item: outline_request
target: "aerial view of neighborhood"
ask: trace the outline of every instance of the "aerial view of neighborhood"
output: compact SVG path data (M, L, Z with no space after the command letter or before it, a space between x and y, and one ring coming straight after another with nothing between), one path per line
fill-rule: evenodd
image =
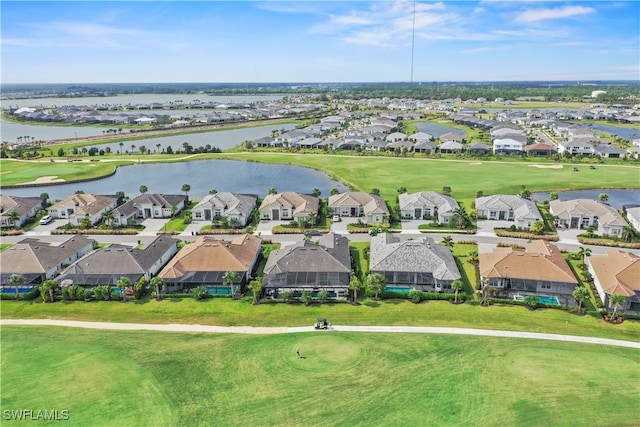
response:
M0 5L0 425L156 426L640 426L640 1L396 1L178 1L118 2L3 1Z

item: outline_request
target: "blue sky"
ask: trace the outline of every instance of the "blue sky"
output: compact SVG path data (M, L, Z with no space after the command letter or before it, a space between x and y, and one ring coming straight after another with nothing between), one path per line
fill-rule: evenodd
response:
M448 1L415 3L415 34L413 19L413 1L309 1L224 2L220 1L177 2L164 1L107 2L1 1L1 14L1 83L198 82L398 82L411 80L412 38L414 42L413 81L583 80L610 79L640 80L640 1L575 2L555 1Z

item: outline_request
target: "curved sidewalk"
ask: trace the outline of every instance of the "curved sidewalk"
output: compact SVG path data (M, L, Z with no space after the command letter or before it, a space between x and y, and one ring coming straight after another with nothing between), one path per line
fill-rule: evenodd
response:
M0 326L9 325L32 326L50 326L73 327L91 329L122 330L143 330L173 332L225 333L248 334L276 334L310 332L315 332L313 326L297 327L230 327L189 324L145 324L125 323L91 322L45 319L0 319ZM635 342L594 337L511 331L459 328L435 327L387 326L355 326L333 325L330 331L392 333L413 333L463 335L534 339L571 342L616 346L640 349L640 342Z

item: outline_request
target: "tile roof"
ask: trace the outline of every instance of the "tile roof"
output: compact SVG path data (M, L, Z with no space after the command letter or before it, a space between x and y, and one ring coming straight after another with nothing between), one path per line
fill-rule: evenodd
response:
M177 253L158 275L165 279L179 278L190 272L215 271L224 271L249 272L253 268L253 263L261 249L261 239L249 234L242 234L230 241L217 239L212 236L201 236L193 242L186 245Z
M611 250L605 255L592 255L587 259L604 291L609 295L616 294L620 294L626 297L630 297L640 293L640 257L632 253L619 250Z
M317 244L307 240L291 245L275 251L271 252L264 269L265 275L289 272L327 272L350 273L350 255L348 245L348 240L344 237L334 233L329 233L320 238Z
M461 275L449 248L435 243L434 239L429 237L423 237L417 240L401 241L398 237L388 233L382 233L371 238L370 271L387 271L432 273L437 280L455 280L460 279Z
M550 213L562 219L568 219L572 216L580 215L585 216L594 216L598 218L598 222L603 226L621 226L623 227L627 225L626 221L621 216L616 209L606 204L589 199L573 199L568 201L554 200L550 202Z
M281 192L283 193L270 194L265 197L259 209L261 212L268 209L274 203L293 210L293 216L305 216L312 212L317 214L320 202L317 197L302 194L295 192Z
M362 206L365 215L376 214L376 213L389 215L389 211L384 200L381 196L364 192L346 192L333 195L330 196L328 200L328 206L332 208L344 206Z
M492 253L481 253L479 257L480 263L479 267L481 276L493 278L514 278L576 284L578 283L564 258L556 246L542 240L535 240L526 245L526 251L517 251L510 248L496 248Z

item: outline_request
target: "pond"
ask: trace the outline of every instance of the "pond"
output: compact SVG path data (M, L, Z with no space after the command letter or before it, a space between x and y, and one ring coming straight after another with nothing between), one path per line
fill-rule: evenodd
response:
M428 133L438 138L444 134L449 133L454 133L462 135L466 137L466 133L462 130L455 128L435 123L429 122L414 122L413 124L422 132Z
M636 139L640 138L640 128L629 128L612 125L594 124L590 126L595 130L615 135L622 138L630 141Z
M189 196L194 199L199 199L206 195L211 189L257 195L263 198L271 187L279 191L293 191L310 194L314 188L320 189L323 197L327 197L332 188L337 188L340 192L347 191L347 187L339 182L332 180L322 172L307 168L297 166L259 163L242 161L210 159L186 162L171 163L144 164L121 167L113 176L89 182L21 188L3 189L1 194L30 197L37 197L43 192L47 192L52 200L65 198L77 190L95 194L114 194L118 191L124 191L127 196L134 196L138 194L140 185L146 185L150 193L181 194L182 183L191 185Z
M608 198L608 204L616 209L621 210L624 205L640 204L640 190L622 189L595 189L591 190L578 190L574 191L558 192L559 200L588 199L598 200L599 195L603 193L607 194ZM549 196L549 192L536 192L532 194L532 199L538 201L548 200Z

